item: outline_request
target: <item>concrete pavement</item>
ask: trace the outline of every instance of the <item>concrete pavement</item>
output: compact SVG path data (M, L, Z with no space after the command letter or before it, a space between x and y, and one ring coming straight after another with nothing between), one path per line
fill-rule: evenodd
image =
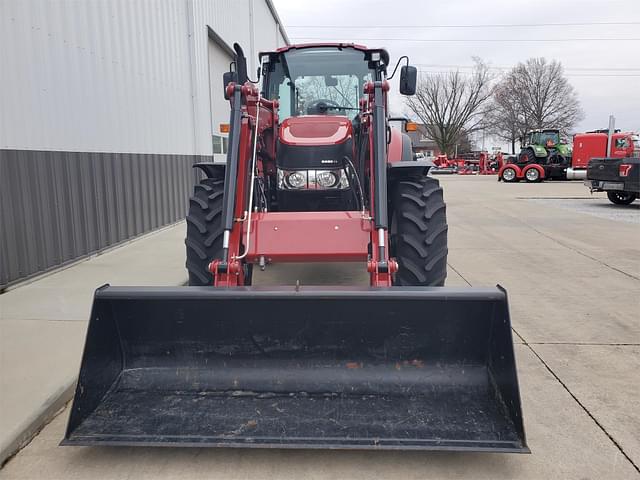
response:
M610 207L604 195L590 196L580 182L550 182L539 184L501 184L492 177L448 177L441 177L447 202L450 228L449 284L482 286L501 283L509 292L525 424L531 455L394 452L355 452L217 449L57 447L65 427L67 412L60 415L0 471L0 479L69 478L115 479L212 478L470 478L477 479L532 478L619 479L640 478L640 409L636 406L640 393L638 378L640 354L640 229L633 215L640 215L638 208ZM330 267L326 265L310 273L297 266L278 267L256 275L256 283L319 283L328 278ZM361 272L343 266L335 270L345 284L362 278ZM105 266L109 283L133 283L114 280L113 266ZM63 342L70 348L79 341L71 336ZM82 285L82 279L73 274L67 281ZM183 275L182 261L176 260L177 274ZM69 306L69 317L78 313ZM162 283L154 277L150 284Z
M94 290L104 284L180 285L187 281L184 266L184 227L182 223L148 235L69 267L8 291L0 295L0 464L36 432L70 400L77 376L81 353Z

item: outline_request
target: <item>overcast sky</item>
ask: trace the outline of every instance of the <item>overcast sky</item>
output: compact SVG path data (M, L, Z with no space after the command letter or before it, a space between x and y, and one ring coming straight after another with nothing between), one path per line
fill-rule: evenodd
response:
M569 80L576 89L586 117L576 128L576 132L607 127L609 113L615 115L617 129L640 131L640 0L585 1L573 0L478 0L417 0L409 1L375 0L354 1L336 0L309 1L297 0L274 0L275 5L292 43L305 43L321 41L350 41L373 47L385 46L390 53L392 64L400 55L407 54L412 64L425 71L469 70L473 56L478 56L491 65L498 76L506 68L532 57L544 57L562 62ZM399 113L404 110L400 95L395 92L391 107ZM533 24L582 23L586 25L521 26ZM521 25L506 28L498 25ZM604 22L629 23L613 25Z

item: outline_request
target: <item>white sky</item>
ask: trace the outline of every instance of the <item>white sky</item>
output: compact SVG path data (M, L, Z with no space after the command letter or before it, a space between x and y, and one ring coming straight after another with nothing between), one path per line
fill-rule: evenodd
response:
M412 0L408 1L372 0L357 1L337 0L308 1L302 0L273 0L292 43L305 43L323 41L351 41L373 47L385 47L389 51L393 65L400 55L408 55L412 64L425 71L469 70L474 55L480 57L494 67L509 67L528 58L540 56L561 61L566 70L567 77L577 91L586 118L574 130L581 131L607 127L609 114L616 116L616 128L640 132L640 0L537 0L533 1L519 0ZM550 23L600 23L604 22L635 22L631 25L591 25L436 28L428 26L443 25L478 25ZM390 103L395 113L403 113L402 100L395 87ZM456 41L419 42L415 39L462 40ZM364 26L356 28L338 28L326 26L354 26ZM568 41L549 41L554 39L572 39ZM493 71L499 75L502 70L497 68ZM585 39L617 39L611 41ZM406 28L386 28L401 25ZM489 42L481 39L498 40Z

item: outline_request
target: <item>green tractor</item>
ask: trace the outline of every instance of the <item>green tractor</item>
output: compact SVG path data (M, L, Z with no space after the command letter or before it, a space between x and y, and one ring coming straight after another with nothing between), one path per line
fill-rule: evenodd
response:
M545 129L543 130L535 130L527 132L522 143L522 148L519 157L519 163L536 163L543 164L548 163L551 157L561 156L565 159L570 159L571 155L571 145L561 143L559 130L555 129Z
M566 179L566 171L571 165L572 145L561 142L559 129L542 129L527 132L521 141L522 147L518 156L509 163L504 164L499 173L499 179L508 182L513 182L523 179L529 182L537 182L547 179Z

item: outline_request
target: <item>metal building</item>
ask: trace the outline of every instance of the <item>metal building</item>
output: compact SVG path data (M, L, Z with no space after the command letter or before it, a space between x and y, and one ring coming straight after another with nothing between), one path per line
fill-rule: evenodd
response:
M234 41L244 46L251 72L257 69L257 52L282 46L289 42L271 0L94 0L2 0L0 10L0 288L40 272L51 269L133 237L179 220L185 213L190 189L195 177L189 165L204 158L224 160L226 137L219 130L219 124L228 121L229 107L223 96L222 74L229 69Z

